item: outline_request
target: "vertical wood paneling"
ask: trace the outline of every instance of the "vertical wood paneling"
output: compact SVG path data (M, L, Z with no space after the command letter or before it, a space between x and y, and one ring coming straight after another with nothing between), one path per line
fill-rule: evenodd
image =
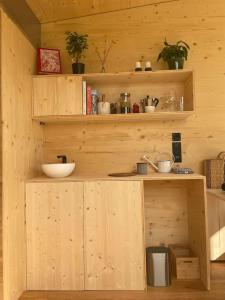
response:
M172 181L158 181L153 182L149 181L144 183L145 207L145 234L146 246L153 246L175 244L188 244L188 222L187 199L187 189L185 183Z
M145 286L144 271L144 245L143 222L143 191L142 182L128 181L103 181L99 182L84 182L84 211L85 221L84 228L85 250L85 290L144 290Z
M26 204L26 221L27 243L27 290L84 290L84 271L83 248L83 183L79 182L73 183L67 183L43 183L39 184L31 183L27 183Z
M3 129L3 226L3 263L4 285L4 300L16 300L26 289L26 248L25 225L25 182L27 178L38 175L40 162L42 158L42 132L38 124L34 124L31 120L32 112L31 102L32 92L32 74L34 73L36 58L36 51L30 43L5 13L1 11L1 92Z

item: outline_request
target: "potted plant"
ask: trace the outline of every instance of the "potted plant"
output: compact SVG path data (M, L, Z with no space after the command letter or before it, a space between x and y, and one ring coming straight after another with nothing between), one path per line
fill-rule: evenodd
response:
M188 51L190 48L188 44L186 42L182 41L178 41L176 44L172 45L168 44L166 38L164 44L165 46L158 56L158 62L161 58L162 59L168 63L169 70L170 69L183 69L184 61L185 60L187 60L188 55Z
M83 74L85 70L85 65L79 61L83 55L83 53L87 48L88 50L88 46L87 39L88 35L87 34L81 35L76 32L69 32L69 31L65 33L66 35L66 44L67 44L66 48L69 54L72 58L72 63L73 61L72 67L74 75L75 74Z

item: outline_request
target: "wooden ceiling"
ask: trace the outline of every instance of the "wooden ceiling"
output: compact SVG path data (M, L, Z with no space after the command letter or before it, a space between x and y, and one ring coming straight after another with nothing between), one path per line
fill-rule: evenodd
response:
M37 17L41 23L45 23L73 18L77 18L90 15L103 13L125 9L148 5L153 5L161 3L165 3L178 1L180 0L37 0L26 0L28 5Z

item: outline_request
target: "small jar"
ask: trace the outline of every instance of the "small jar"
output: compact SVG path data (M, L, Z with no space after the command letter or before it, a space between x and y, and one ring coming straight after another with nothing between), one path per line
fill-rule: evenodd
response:
M92 114L97 114L98 110L98 105L99 99L97 90L92 90L91 94L92 110Z
M120 98L121 96L120 105L121 114L127 114L131 112L131 105L129 97L130 97L130 93L124 92L126 93L121 93Z
M145 71L152 71L151 62L149 61L147 61L145 65Z
M141 63L139 60L137 63L136 61L135 68L135 72L143 71L142 70Z
M104 114L102 115L109 114L110 114L110 103L105 100L105 96L103 93L102 97L102 101L98 102L98 114Z

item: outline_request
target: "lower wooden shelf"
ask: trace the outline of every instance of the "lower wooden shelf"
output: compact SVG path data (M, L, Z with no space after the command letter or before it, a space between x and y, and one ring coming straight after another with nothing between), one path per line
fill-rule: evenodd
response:
M80 300L93 300L102 299L115 300L113 299L136 300L163 299L170 300L179 299L194 300L192 299L204 300L206 296L210 298L207 299L223 299L219 297L224 295L224 286L223 288L224 281L215 289L211 291L205 291L200 281L197 280L193 281L181 281L173 280L171 286L167 287L150 287L145 291L28 291L23 294L18 300L28 300L51 299L64 300L66 299L71 300L75 299Z
M194 114L194 111L184 111L180 112L178 111L176 112L160 112L146 113L142 113L120 114L98 115L73 115L41 116L37 116L33 117L33 121L34 120L45 123L63 123L92 122L114 122L112 121L119 122L141 122L159 120L180 120L185 119L189 117Z

